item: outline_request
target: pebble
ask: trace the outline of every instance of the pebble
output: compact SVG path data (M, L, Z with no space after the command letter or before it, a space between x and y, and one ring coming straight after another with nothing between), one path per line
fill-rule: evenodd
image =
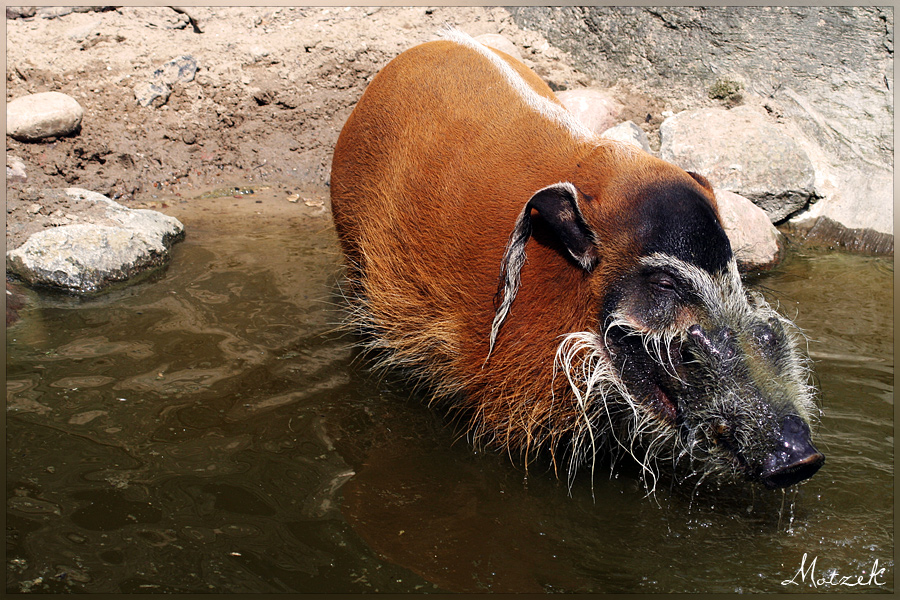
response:
M11 155L7 155L7 182L27 182L27 176L24 163L21 158Z
M266 49L262 47L258 46L253 46L249 49L249 53L250 59L254 62L259 62L269 56L270 52Z
M54 136L65 136L76 132L81 126L84 111L78 102L70 96L59 92L43 92L17 98L7 104L7 133L16 140L28 142Z
M174 59L170 60L152 74L154 79L159 82L170 86L176 83L188 83L193 81L198 69L197 61L190 55L185 55Z
M148 82L144 82L138 84L134 89L135 98L140 106L147 107L161 107L167 102L172 90L167 85L160 83Z

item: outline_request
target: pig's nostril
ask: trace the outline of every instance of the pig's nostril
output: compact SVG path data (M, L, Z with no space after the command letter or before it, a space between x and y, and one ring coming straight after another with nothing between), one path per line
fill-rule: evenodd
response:
M810 439L811 435L808 427L798 416L790 415L784 420L780 437L777 447L765 463L761 477L762 482L769 488L787 487L813 476L825 462L825 457L813 445Z

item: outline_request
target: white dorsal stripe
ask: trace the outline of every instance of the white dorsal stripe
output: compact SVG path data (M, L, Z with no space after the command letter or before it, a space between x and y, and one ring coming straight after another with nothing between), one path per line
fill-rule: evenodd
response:
M595 137L591 131L563 107L549 100L535 92L511 66L497 54L467 34L454 28L448 28L441 32L441 37L474 50L489 60L500 72L506 80L528 106L544 117L556 123L566 129L575 139L591 139Z

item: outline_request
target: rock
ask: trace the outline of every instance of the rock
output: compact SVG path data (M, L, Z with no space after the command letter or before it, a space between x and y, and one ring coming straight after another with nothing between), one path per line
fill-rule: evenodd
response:
M82 25L73 28L67 31L67 37L72 40L78 42L82 41L93 33L102 23L102 21L98 19Z
M708 178L715 188L735 192L751 200L766 211L772 223L782 222L793 214L806 209L810 202L816 199L814 168L807 154L790 135L767 118L764 111L748 106L739 106L730 110L711 108L685 111L665 120L660 127L660 157L687 170L696 172Z
M624 110L624 106L607 93L597 89L583 88L577 89L560 91L556 93L557 97L568 110L580 121L595 133L600 134L618 123Z
M34 286L49 286L77 293L89 293L98 291L114 283L124 281L139 273L159 266L167 262L171 245L183 236L184 227L178 220L155 211L129 209L100 194L77 188L67 188L64 193L74 200L96 204L106 210L101 223L64 225L43 230L30 236L23 245L7 253L7 270ZM59 219L68 221L67 216L60 211Z
M145 107L151 106L157 108L163 106L168 100L172 90L165 84L156 82L144 82L137 85L134 89L134 95L139 105Z
M156 69L149 80L137 84L133 90L138 104L145 107L149 106L157 108L165 105L172 92L172 87L177 83L188 83L193 81L198 69L197 61L191 56L185 55L167 62L161 67Z
M480 35L475 37L476 40L489 47L505 53L521 61L522 57L518 48L507 38L500 34L489 33Z
M37 9L36 14L40 17L46 19L58 18L73 13L105 12L114 10L118 7L112 6L70 6L66 7L57 6L53 7L45 7Z
M744 92L785 102L786 115L839 146L855 145L860 153L880 163L889 163L893 153L893 9L885 7L810 6L714 7L674 6L670 7L576 6L564 7L520 6L508 9L518 26L541 32L548 41L569 54L574 65L601 82L626 78L663 98L680 104L691 98L708 101L708 93L719 79L728 78L744 82ZM789 96L796 95L807 107L800 106Z
M39 214L42 209L42 208L41 204L35 203L30 205L26 212L30 215L34 215Z
M837 163L815 148L807 148L816 168L816 190L823 198L811 206L809 210L799 215L792 220L802 227L810 227L812 223L820 218L826 218L849 230L868 230L892 236L894 200L893 174L890 170L871 167L861 170L850 165Z
M7 182L27 182L27 177L24 162L19 157L7 154Z
M611 139L635 145L646 152L650 152L649 142L646 133L638 126L631 121L626 121L604 131L600 136L602 138Z
M37 11L37 7L6 7L6 18L11 19L26 18L33 17Z
M177 83L188 83L193 81L198 69L197 61L190 55L185 55L167 62L153 73L153 79L158 82L171 86Z
M77 132L80 128L84 110L74 98L59 92L43 92L18 98L7 104L7 134L20 141L34 141L53 136L65 136Z
M763 270L774 267L781 260L783 248L783 236L772 224L764 211L747 199L737 194L724 190L716 190L716 197L723 226L731 244L740 271Z
M72 292L85 293L94 292L117 281L124 281L138 272L161 264L165 257L165 247L158 241L138 231L104 226L75 224L44 230L31 236L22 247L7 254L7 268L32 285L58 287Z
M870 229L848 228L825 216L797 223L788 223L786 228L790 236L798 235L806 242L815 245L842 249L870 254L886 254L893 255L893 235L880 232Z
M812 160L816 171L815 194L824 198L798 216L806 227L823 217L842 224L841 247L845 247L847 231L869 229L892 236L892 178L894 159L894 73L892 8L872 6L652 7L579 6L566 7L519 6L508 9L519 27L538 31L569 56L573 65L607 86L622 80L678 108L696 108L718 103L709 96L721 81L739 82L744 102L763 105L783 123ZM823 226L822 232L838 230Z
M253 46L249 48L248 53L251 61L255 63L260 62L264 60L269 56L270 52L266 49L260 46Z
M149 209L129 209L101 194L80 188L67 188L64 192L75 200L91 202L106 208L105 216L113 223L123 228L141 231L161 240L164 245L168 247L183 236L184 227L177 219Z
M37 13L41 18L48 19L65 16L74 12L74 7L46 7L38 9Z

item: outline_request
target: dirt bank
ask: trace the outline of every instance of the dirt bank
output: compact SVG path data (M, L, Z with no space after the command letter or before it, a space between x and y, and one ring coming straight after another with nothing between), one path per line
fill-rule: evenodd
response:
M55 224L49 214L33 217L35 189L74 186L96 191L131 207L153 206L164 212L173 199L179 203L209 189L229 185L275 185L289 196L326 200L331 151L341 127L369 81L385 63L409 46L435 38L443 25L456 26L473 35L501 33L516 45L525 62L557 90L593 84L591 79L568 66L567 55L553 48L537 33L520 29L503 8L251 7L187 8L202 33L196 33L187 15L164 7L124 7L113 11L77 13L51 18L7 19L7 101L31 93L56 90L74 97L86 111L81 130L76 136L23 144L7 137L7 153L23 160L28 181L8 184L8 221L18 241L31 230ZM160 107L138 105L135 93L164 63L187 54L195 60L199 70L191 82L174 84L169 100ZM628 115L652 133L667 107L634 89L619 89L618 95L628 106Z

